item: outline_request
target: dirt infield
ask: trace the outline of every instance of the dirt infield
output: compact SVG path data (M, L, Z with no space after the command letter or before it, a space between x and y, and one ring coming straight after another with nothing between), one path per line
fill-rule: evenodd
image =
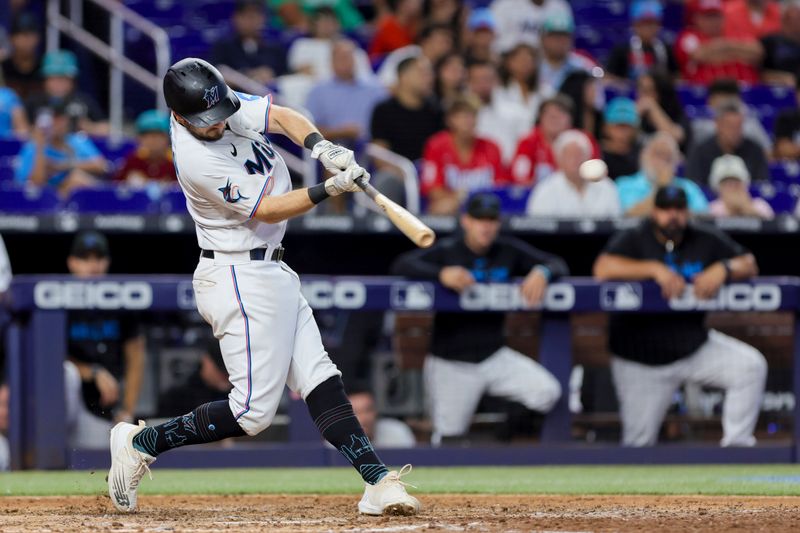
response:
M356 511L357 496L231 495L227 496L141 496L139 513L131 515L116 514L106 497L0 497L0 532L54 531L93 531L135 532L290 531L405 532L412 531L683 531L770 531L800 531L800 498L790 497L630 496L562 496L420 495L425 508L422 514L412 518L359 516Z

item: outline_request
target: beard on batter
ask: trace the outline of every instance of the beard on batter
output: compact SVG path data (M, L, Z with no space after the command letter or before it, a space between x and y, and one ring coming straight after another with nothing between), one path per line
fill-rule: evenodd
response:
M191 135L197 139L203 141L212 142L220 140L223 136L225 131L226 122L224 121L206 128L200 128L193 126L188 123L184 125Z

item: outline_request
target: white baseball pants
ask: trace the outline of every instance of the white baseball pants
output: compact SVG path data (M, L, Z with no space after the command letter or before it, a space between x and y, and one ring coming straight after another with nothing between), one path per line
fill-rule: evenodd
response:
M201 258L194 274L193 284L197 307L201 315L212 327L215 337L219 339L222 356L233 388L229 396L230 408L241 427L248 435L255 435L269 426L273 419L286 385L304 398L320 384L331 377L341 374L324 349L319 331L310 307L300 291L299 277L285 263L267 260L251 261L248 252L216 254L214 259Z
M712 329L707 341L691 355L670 364L656 366L646 365L618 357L612 357L611 366L613 380L619 401L623 432L622 444L626 446L650 446L656 444L662 422L677 389L685 382L718 387L725 391L722 415L723 438L721 446L752 446L756 443L753 433L760 411L767 373L767 363L762 354L750 345Z
M508 347L503 347L479 364L445 359L430 354L426 357L423 369L427 401L433 425L433 443L438 444L442 437L459 436L466 433L482 396L486 393L518 402L532 410L546 413L554 406L561 394L561 386L552 374L536 361Z

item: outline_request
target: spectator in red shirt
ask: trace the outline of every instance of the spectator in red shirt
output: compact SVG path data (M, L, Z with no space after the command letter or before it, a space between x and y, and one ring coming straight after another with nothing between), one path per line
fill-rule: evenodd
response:
M727 38L756 40L769 34L779 31L781 27L781 12L779 4L773 0L729 0L724 7L724 33Z
M391 12L380 19L377 24L374 37L369 47L369 55L372 60L379 59L386 54L392 51L414 43L422 7L422 0L388 0Z
M131 185L142 186L152 181L163 182L172 182L176 180L176 174L171 152L169 134L169 119L167 115L156 110L144 111L137 119L136 124L138 136L138 145L134 152L127 157L123 165L114 177L115 181L124 182Z
M746 83L757 83L759 79L758 67L764 50L758 40L726 37L724 31L723 7L721 0L700 0L694 19L695 27L682 32L677 40L675 53L684 79L690 82L705 85L718 78L733 78Z
M461 204L472 191L486 188L501 184L506 180L499 147L493 142L476 135L477 115L480 105L469 97L462 97L451 103L446 114L447 129L432 136L426 143L421 184L421 194L428 199L427 211L431 214L442 215L456 214Z

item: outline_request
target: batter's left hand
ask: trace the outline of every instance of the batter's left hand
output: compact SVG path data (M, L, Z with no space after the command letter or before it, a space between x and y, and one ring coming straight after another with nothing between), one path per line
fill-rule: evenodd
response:
M327 170L334 173L343 171L351 167L356 165L353 151L339 145L337 145L327 140L323 140L316 143L313 147L311 154L312 157L319 160Z
M361 190L359 186L355 183L356 179L361 178L362 183L368 183L371 175L363 168L357 165L355 165L342 172L340 172L325 181L325 188L330 196L336 196L345 192L356 192Z
M718 262L710 266L693 278L695 296L699 299L709 299L715 296L719 289L725 281L727 276L726 270L722 263Z
M543 273L538 270L532 270L524 279L521 286L522 294L527 304L534 305L541 303L545 293L548 283L548 281Z

